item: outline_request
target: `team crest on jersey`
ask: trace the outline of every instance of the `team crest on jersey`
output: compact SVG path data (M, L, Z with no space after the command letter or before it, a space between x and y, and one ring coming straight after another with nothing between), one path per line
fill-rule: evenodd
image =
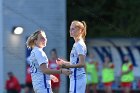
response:
M70 56L73 57L74 57L75 46L74 48L73 46Z

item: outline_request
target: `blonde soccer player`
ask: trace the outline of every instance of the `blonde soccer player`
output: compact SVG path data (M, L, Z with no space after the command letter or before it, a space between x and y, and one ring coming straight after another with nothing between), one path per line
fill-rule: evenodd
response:
M50 74L62 74L60 73L67 75L69 75L71 73L70 70L64 69L57 70L49 69L48 66L48 59L46 54L43 50L44 47L46 46L47 40L45 32L41 30L39 30L35 32L29 36L26 43L28 48L32 48L31 55L30 53L29 61L31 69L31 73L33 88L35 92L36 93L54 93L52 92L51 83L51 78L54 82L58 82L58 79L54 76Z
M57 64L58 64L65 68L70 68L70 69L72 72L69 77L70 77L70 86L69 93L85 93L86 85L86 81L85 66L85 59L87 51L86 46L84 40L85 42L86 30L86 24L83 20L82 22L78 21L72 21L70 28L70 36L74 38L75 42L72 48L70 55L70 62L65 61L61 59L59 59L57 60Z

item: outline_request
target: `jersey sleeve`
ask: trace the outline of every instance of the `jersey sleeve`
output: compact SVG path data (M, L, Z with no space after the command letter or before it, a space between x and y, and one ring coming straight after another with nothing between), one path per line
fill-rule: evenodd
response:
M35 56L39 65L39 66L44 63L48 63L48 59L46 55L43 51L39 51L39 50L35 52Z
M79 56L80 54L85 55L85 50L84 46L80 45L82 44L77 44L76 50Z

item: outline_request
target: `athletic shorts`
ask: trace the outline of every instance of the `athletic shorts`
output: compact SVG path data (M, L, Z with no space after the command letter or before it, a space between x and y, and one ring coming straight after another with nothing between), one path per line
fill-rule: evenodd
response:
M47 82L47 79L45 83L41 82L43 83L40 82L39 84L33 86L33 88L35 92L36 93L53 93L52 90L51 85L51 81L49 79Z
M112 82L108 82L104 83L104 86L108 87L106 86L112 86Z
M85 93L86 87L86 74L81 74L83 75L76 76L76 78L72 77L70 79L70 86L69 93Z
M124 87L129 87L130 89L131 85L131 82L121 82L121 86Z

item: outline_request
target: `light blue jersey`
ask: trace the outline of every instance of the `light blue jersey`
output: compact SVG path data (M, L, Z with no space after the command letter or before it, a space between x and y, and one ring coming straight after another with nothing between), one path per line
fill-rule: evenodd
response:
M83 67L81 68L71 68L69 69L73 72L72 73L70 76L70 93L85 93L86 83L86 79L85 68ZM70 64L77 64L79 61L79 56L80 54L85 56L86 58L87 49L84 41L82 40L84 39L80 39L79 41L74 43L73 47L70 54ZM82 88L81 86L82 83Z
M79 61L79 55L81 54L85 56L86 58L87 49L86 48L85 41L84 43L83 39L80 39L78 42L74 43L73 47L70 54L70 64L77 64ZM69 76L71 77L80 75L84 73L85 73L85 71L84 67L82 68L70 68L70 69L72 72L73 73Z
M48 59L45 53L42 48L34 47L32 51L31 52L29 59L28 58L30 65L31 69L30 73L31 72L32 81L33 87L36 93L40 93L40 91L44 90L44 93L52 93L51 90L51 82L50 75L46 74L43 74L40 68L40 65L44 63L46 63L46 67L48 68Z

